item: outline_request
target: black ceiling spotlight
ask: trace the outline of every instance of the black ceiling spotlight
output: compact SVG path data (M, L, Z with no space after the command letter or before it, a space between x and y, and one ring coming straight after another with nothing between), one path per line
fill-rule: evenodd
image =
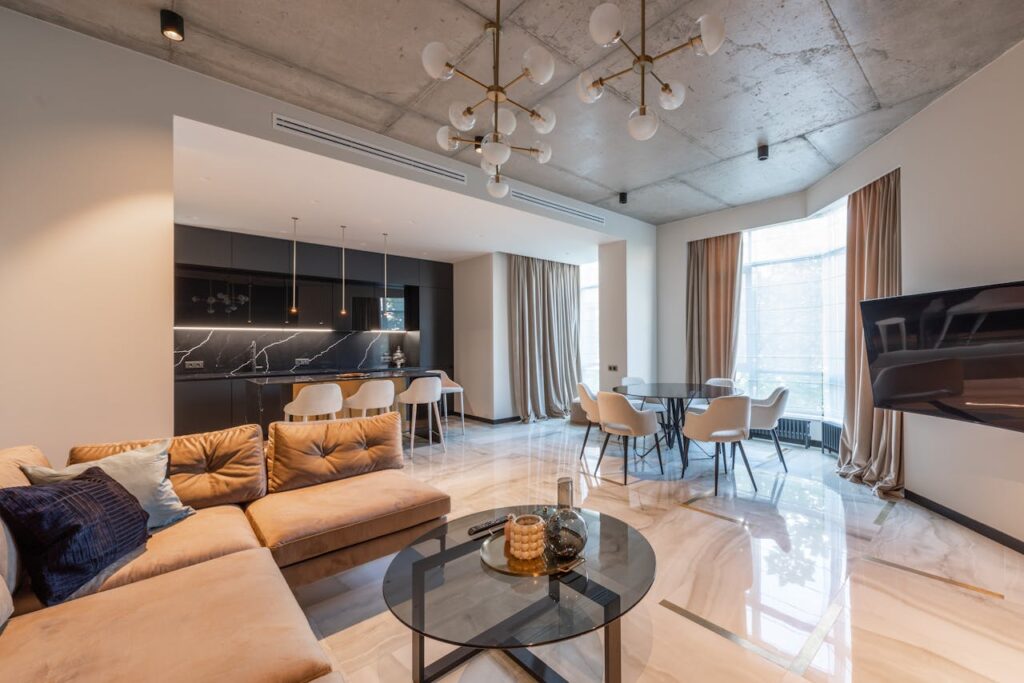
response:
M474 151L478 154L482 154L482 146L483 136L479 135L474 137Z
M182 16L171 10L167 9L161 9L160 14L161 32L167 38L176 42L180 42L184 40L184 21Z
M627 204L628 198L628 193L626 192L620 192L619 195L619 203L625 205L623 204Z
M769 146L766 144L760 144L757 149L757 157L759 161L766 161L769 157Z

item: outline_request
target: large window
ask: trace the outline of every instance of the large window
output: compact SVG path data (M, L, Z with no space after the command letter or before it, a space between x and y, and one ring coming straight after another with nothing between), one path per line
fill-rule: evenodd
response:
M599 293L598 262L580 266L580 355L582 370L581 381L588 385L595 393L600 387L599 326Z
M846 203L844 199L809 219L743 232L743 247L740 314L737 347L736 381L753 397L766 397L776 386L785 385L791 390L786 414L842 421L843 412Z

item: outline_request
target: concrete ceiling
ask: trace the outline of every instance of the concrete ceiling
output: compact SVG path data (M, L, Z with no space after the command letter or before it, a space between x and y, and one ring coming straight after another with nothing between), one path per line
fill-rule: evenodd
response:
M575 77L586 67L601 75L628 65L626 51L599 48L588 37L588 16L600 0L504 0L502 71L513 74L526 47L543 44L556 56L555 78L543 87L522 81L514 93L526 105L546 104L556 111L559 125L548 137L555 155L546 167L521 159L507 165L506 175L657 224L804 189L910 117L934 98L1024 38L1024 0L649 0L647 41L653 52L691 37L698 15L711 11L725 16L728 40L716 56L702 59L686 52L666 59L658 73L687 83L687 102L676 112L658 112L663 124L653 140L637 143L627 136L624 121L640 97L636 77L619 79L598 103L583 106L575 96ZM359 0L286 3L275 0L177 0L173 7L186 18L187 41L177 45L158 34L158 9L171 3L154 0L0 0L0 4L437 152L434 136L454 99L477 100L478 89L464 81L434 82L421 69L419 55L426 42L441 40L460 57L460 67L479 77L488 74L490 50L481 29L495 5L489 0ZM639 2L622 0L628 37L639 33ZM772 144L771 160L758 163L753 150L762 142ZM535 138L523 119L514 139L528 143ZM630 191L629 205L618 205L617 192ZM472 155L464 150L454 154L465 161Z
M388 232L390 254L453 262L496 251L579 264L597 261L598 245L617 239L610 235L523 211L510 204L492 202L206 124L176 117L174 124L174 210L176 223L289 239L292 232L291 216L300 217L296 232L300 241L341 246L340 222L347 225L346 244L353 249L383 251L383 232Z

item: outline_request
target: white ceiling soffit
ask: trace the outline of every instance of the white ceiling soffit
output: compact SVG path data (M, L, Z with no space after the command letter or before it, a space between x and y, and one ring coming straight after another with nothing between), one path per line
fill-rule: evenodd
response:
M283 238L291 237L291 216L299 217L298 240L339 246L341 224L347 225L347 245L355 249L383 250L383 232L389 232L390 253L453 262L490 252L505 252L580 264L597 260L597 245L619 238L515 207L515 202L497 203L463 194L456 180L452 191L258 138L178 117L174 126L174 167L175 221L184 224ZM549 200L518 191L517 201L535 203Z

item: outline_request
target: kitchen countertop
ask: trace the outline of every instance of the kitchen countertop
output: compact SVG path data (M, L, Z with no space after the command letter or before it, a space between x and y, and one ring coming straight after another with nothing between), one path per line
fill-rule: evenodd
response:
M262 385L271 384L284 384L321 381L336 381L344 379L362 379L425 376L433 373L433 371L418 367L406 367L404 368L336 369L313 369L300 372L288 371L254 372L207 372L180 374L175 376L175 382L232 379L246 379ZM341 376L349 373L359 373L360 376Z

